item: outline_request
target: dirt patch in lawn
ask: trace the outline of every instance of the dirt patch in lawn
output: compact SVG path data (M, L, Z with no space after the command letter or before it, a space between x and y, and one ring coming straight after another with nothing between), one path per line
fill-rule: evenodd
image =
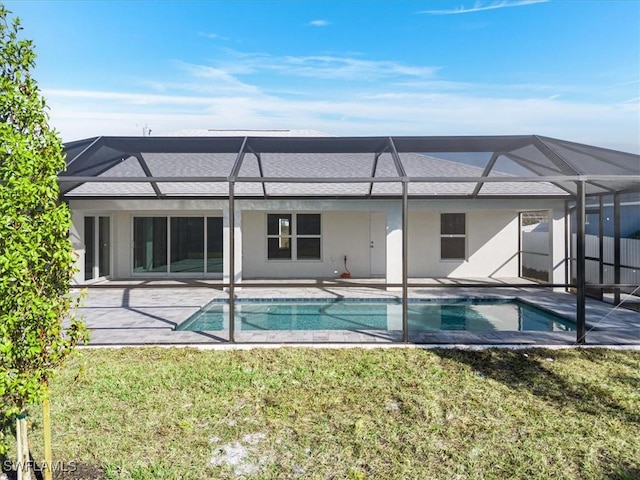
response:
M106 480L107 477L102 467L77 463L72 461L54 465L53 480ZM12 469L3 472L0 476L0 480L17 480L17 472ZM35 474L33 478L40 480L44 480L44 473L41 466L37 465L34 469Z

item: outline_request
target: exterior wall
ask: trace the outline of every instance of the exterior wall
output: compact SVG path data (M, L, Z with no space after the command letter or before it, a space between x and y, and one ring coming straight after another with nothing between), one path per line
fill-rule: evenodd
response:
M292 200L236 200L236 265L235 279L266 278L332 278L342 274L344 254L348 256L348 267L354 277L369 277L371 272L371 255L384 255L386 259L386 278L389 283L402 282L402 243L401 204L399 200ZM409 277L518 277L519 212L529 210L550 210L553 223L552 265L554 281L564 281L564 201L504 199L499 200L412 200L409 205ZM227 200L138 200L116 199L112 200L70 200L74 224L71 236L80 267L84 259L84 215L101 215L111 217L112 279L140 278L161 278L167 274L148 274L143 277L132 276L132 218L137 215L220 216L224 218L224 278L229 279L229 221ZM322 213L321 261L299 261L267 260L266 217L267 212ZM463 261L440 260L440 213L466 213L467 258ZM383 212L386 219L385 231L381 236L386 239L385 245L371 246L371 212ZM83 282L84 273L81 267L76 281ZM220 278L220 274L210 274L210 278Z
M554 218L552 235L553 245L550 261L553 265L554 279L558 279L561 284L564 280L565 265L564 256L564 202L556 200L529 200L507 199L503 200L450 200L418 201L410 202L409 223L409 277L439 277L462 278L485 277L519 277L519 213L527 211L549 210L550 218ZM466 236L467 256L466 260L440 260L440 217L440 213L466 213Z
M243 258L242 251L242 212L236 204L234 211L234 224L233 228L234 234L234 268L235 272L234 277L234 282L242 282L242 277L243 267L242 262ZM223 210L223 264L223 282L229 283L231 276L230 247L230 228L231 230L230 207Z
M518 213L510 210L478 210L466 211L454 208L450 211L409 211L409 277L518 277L518 248L519 226ZM441 242L440 231L440 213L466 213L466 236L467 256L466 260L441 260L440 255Z
M370 255L375 254L385 255L385 246L380 244L374 252L371 247L371 233L370 228L371 212L386 212L395 208L398 202L355 200L348 201L326 200L257 200L253 201L243 200L236 203L242 209L243 255L243 278L335 278L344 272L344 256L347 255L347 266L353 277L370 277ZM266 214L279 212L306 213L318 213L322 214L321 235L321 260L290 261L286 260L267 260Z
M317 278L336 277L344 271L344 256L347 255L347 265L353 277L366 277L370 275L370 232L368 212L357 212L327 211L321 212L321 260L295 260L267 260L266 221L266 211L244 211L242 227L244 239L243 250L244 278Z

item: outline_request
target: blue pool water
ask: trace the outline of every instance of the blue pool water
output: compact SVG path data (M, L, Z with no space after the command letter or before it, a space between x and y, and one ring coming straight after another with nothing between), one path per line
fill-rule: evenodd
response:
M275 301L248 301L244 299L236 303L236 331L310 330L402 330L402 303L394 301L358 301L350 300L328 301L303 301L297 300ZM465 300L413 301L409 303L409 329L417 331L565 331L574 330L573 324L549 312L515 300ZM228 329L228 303L212 302L178 326L176 330L205 331L219 331Z

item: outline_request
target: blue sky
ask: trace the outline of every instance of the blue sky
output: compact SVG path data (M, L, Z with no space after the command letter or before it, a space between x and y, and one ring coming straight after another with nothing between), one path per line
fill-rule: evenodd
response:
M71 2L5 1L5 5L23 21L23 36L34 40L39 59L35 75L51 109L51 122L67 141L98 135L140 135L145 124L156 134L189 128L245 129L250 128L314 129L337 135L392 135L540 134L640 153L640 1L519 0L479 1L236 1L75 1Z

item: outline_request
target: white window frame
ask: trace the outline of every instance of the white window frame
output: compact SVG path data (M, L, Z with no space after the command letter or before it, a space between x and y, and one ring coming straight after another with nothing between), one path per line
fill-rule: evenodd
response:
M267 262L322 262L323 254L323 243L322 239L323 223L323 216L321 212L303 212L279 211L277 212L267 212L265 216L265 255ZM298 235L297 230L297 219L298 215L319 215L320 219L320 234L303 235L303 234ZM297 240L305 238L317 238L320 242L320 253L318 258L312 258L298 259ZM268 234L268 221L269 215L291 215L290 235ZM291 258L269 258L269 248L268 244L269 240L274 238L280 239L287 238L290 240L291 250Z

